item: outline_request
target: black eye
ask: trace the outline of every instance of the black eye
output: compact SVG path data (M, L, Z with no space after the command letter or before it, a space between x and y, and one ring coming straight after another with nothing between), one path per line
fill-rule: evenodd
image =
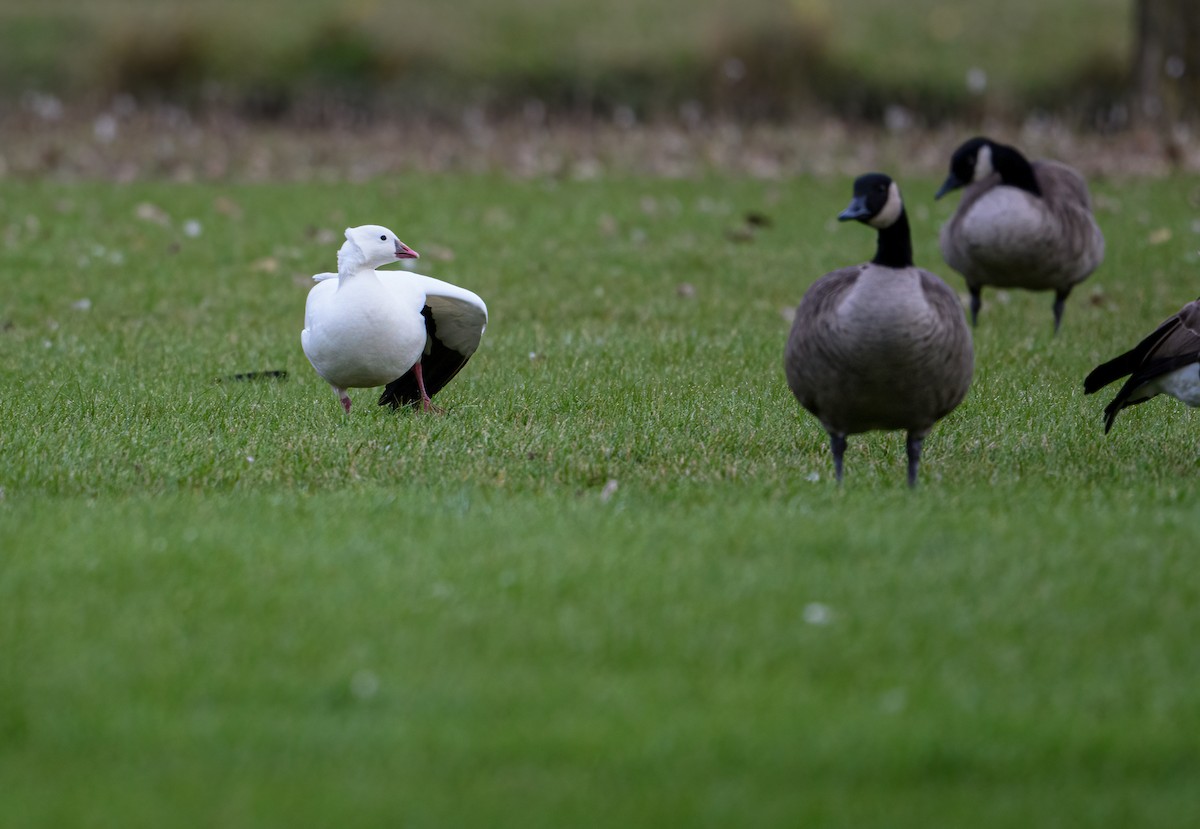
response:
M387 238L386 235L381 235L381 238L380 236L381 241L386 241Z

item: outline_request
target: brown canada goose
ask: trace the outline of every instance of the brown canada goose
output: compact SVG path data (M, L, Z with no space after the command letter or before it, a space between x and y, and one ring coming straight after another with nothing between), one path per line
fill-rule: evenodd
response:
M1176 314L1166 320L1152 333L1131 350L1095 368L1084 380L1085 394L1090 394L1127 375L1128 379L1105 409L1105 434L1109 432L1116 416L1122 409L1144 402L1161 393L1165 393L1193 407L1200 406L1200 298L1186 305Z
M797 307L784 358L787 382L800 404L819 420L829 434L837 481L841 483L847 435L874 430L907 430L908 483L915 486L923 440L936 422L954 409L966 396L973 370L973 346L963 309L955 292L935 275L913 265L909 224L898 186L887 175L872 173L856 179L851 204L837 217L842 221L855 219L879 230L877 251L871 262L830 272L813 283Z
M1054 324L1056 333L1060 325L1064 303L1073 287L1088 277L1104 259L1104 238L1092 214L1089 192L1084 178L1068 165L1048 160L1030 162L1016 149L978 136L962 144L952 156L949 175L937 193L938 199L955 188L967 187L955 213L940 231L940 249L947 263L965 277L970 294L971 322L976 325L983 285L1055 291Z

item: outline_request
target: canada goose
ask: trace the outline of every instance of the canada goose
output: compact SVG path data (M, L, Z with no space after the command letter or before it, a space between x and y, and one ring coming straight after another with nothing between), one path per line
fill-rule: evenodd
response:
M401 259L419 259L418 254L398 239L390 230L375 224L346 229L345 242L337 253L338 273L315 274L316 284L308 295L301 341L304 352L318 374L329 383L348 414L352 405L346 389L386 385L378 405L419 405L426 411L439 411L429 399L453 378L476 350L487 323L487 308L481 298L466 289L415 273L375 270L380 266Z
M784 358L787 382L800 404L820 421L830 437L837 481L841 483L847 435L874 430L907 430L908 484L915 487L923 440L936 422L954 409L966 395L973 372L973 346L963 309L955 292L935 275L913 265L909 223L897 184L885 174L873 173L855 179L852 203L838 216L840 221L857 220L878 230L878 248L871 262L830 272L812 284L797 307Z
M1054 330L1059 330L1065 301L1074 286L1086 279L1103 261L1105 240L1092 214L1088 188L1082 176L1070 166L1051 160L1029 162L1017 149L978 136L962 144L952 155L949 174L934 199L956 188L966 187L958 208L940 232L940 248L946 262L965 277L970 294L971 322L976 325L983 285L1054 291Z
M1177 313L1166 320L1152 333L1131 350L1095 368L1084 380L1085 394L1090 394L1127 375L1128 379L1105 409L1105 434L1109 432L1116 416L1122 409L1144 402L1161 393L1165 393L1193 407L1200 406L1200 298L1186 305Z

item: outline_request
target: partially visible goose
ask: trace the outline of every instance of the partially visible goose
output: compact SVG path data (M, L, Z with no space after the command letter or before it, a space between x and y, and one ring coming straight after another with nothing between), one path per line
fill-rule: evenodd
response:
M1200 406L1200 298L1186 305L1176 314L1166 320L1151 334L1129 351L1095 368L1084 380L1085 394L1090 394L1127 375L1128 379L1105 409L1105 434L1109 432L1116 416L1122 409L1144 402L1161 393L1165 393L1193 407Z
M345 230L346 241L338 252L338 272L314 275L317 282L308 295L302 339L303 351L318 374L330 384L348 414L352 405L346 389L386 386L378 405L420 405L425 411L437 411L430 398L451 380L476 350L487 323L487 308L481 298L467 290L427 276L401 271L380 271L375 268L400 259L419 259L419 255L383 226L367 225Z
M1063 163L1046 160L1030 162L1016 149L978 136L962 144L952 156L949 174L934 198L960 187L966 188L956 212L940 231L940 249L947 263L965 277L970 294L971 322L976 324L983 286L1056 292L1053 308L1055 333L1060 325L1065 301L1074 286L1086 279L1104 259L1105 240L1092 214L1091 201L1086 182L1078 172Z
M857 178L852 202L838 217L841 221L858 220L878 230L877 252L869 263L836 270L821 277L807 291L797 309L785 353L785 370L790 388L802 406L819 420L829 434L837 481L841 483L847 435L874 430L907 430L908 483L915 487L923 440L937 421L953 410L966 397L973 371L973 346L963 309L955 292L934 274L914 266L908 220L898 187L887 175L872 173Z

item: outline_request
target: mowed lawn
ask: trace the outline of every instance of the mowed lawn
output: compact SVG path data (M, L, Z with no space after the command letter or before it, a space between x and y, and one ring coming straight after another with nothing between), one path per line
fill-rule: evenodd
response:
M1111 392L1084 398L1081 378L1198 294L1197 179L1093 181L1110 253L1102 269L1069 300L1061 334L1051 337L1050 294L985 292L971 395L928 439L919 489L906 490L901 434L852 437L844 488L835 487L824 434L787 391L780 365L789 309L822 272L870 258L874 232L834 221L850 197L849 179L539 180L416 174L365 185L80 185L4 182L0 190L0 823L15 827L574 826L1186 826L1200 821L1200 570L1197 566L1200 415L1167 398L1124 412L1105 438L1100 413ZM347 418L298 347L308 275L332 268L343 227L383 222L422 254L421 271L477 290L493 315L481 350L440 398L446 417L382 410L364 389ZM958 200L931 201L938 180L899 178L909 204L918 261L963 288L937 254L936 231ZM221 380L252 370L287 370L285 381Z

